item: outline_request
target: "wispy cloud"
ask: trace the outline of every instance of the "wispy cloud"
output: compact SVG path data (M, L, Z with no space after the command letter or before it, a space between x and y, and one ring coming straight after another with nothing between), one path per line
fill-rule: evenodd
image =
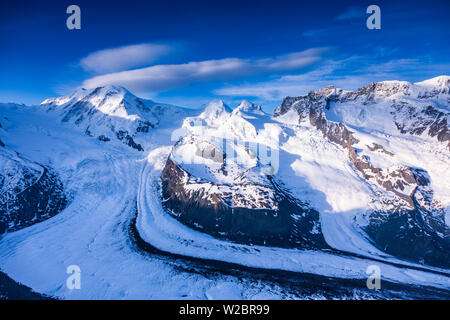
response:
M98 73L108 73L115 72L137 67L141 67L156 61L162 56L165 55L171 51L171 47L167 45L147 43L131 45L97 51L90 54L80 61L80 66L86 71Z
M228 58L215 60L209 60L182 64L162 65L157 65L144 68L107 74L98 76L85 80L82 85L85 87L95 87L105 85L122 85L135 92L158 92L180 87L195 83L207 81L226 80L235 79L244 77L268 74L278 74L289 71L297 70L311 65L321 60L323 53L328 49L322 48L315 48L307 50L283 55L273 58L251 59Z
M400 80L415 81L422 80L442 74L444 70L450 70L450 65L434 64L428 64L421 59L395 59L387 61L383 63L372 63L370 56L353 56L348 58L339 60L325 60L317 69L298 75L287 75L268 81L249 84L232 85L214 90L214 94L222 96L239 97L253 97L267 101L279 101L287 96L296 96L304 94L310 91L330 85L342 88L346 90L352 90L372 82L388 80Z
M312 71L299 75L295 75L283 76L273 80L251 84L243 84L224 87L214 90L214 94L222 96L249 97L253 97L269 101L278 101L287 96L296 96L307 92L318 87L324 86L334 83L327 79L329 74L335 70L337 63L328 61L326 65Z
M361 7L353 6L348 8L346 8L348 9L336 17L336 20L342 20L340 21L347 20L356 19L361 18L365 16L365 9Z

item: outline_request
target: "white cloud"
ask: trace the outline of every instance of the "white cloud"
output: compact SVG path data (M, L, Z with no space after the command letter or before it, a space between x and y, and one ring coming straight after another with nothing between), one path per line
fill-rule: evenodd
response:
M278 101L287 96L296 96L307 93L311 90L333 84L336 79L332 74L346 63L346 60L335 61L331 60L327 60L317 69L298 75L286 75L270 81L260 82L255 84L230 86L218 89L213 92L217 95L245 97L256 97L268 101Z
M298 69L309 66L321 60L321 54L327 49L321 48L315 48L299 52L291 53L273 58L253 59L225 58L227 59L209 60L182 64L162 65L157 65L139 69L117 72L98 76L88 79L83 82L83 86L88 88L106 85L120 85L136 92L158 92L184 86L193 83L208 81L236 79L242 77L269 74L275 74Z
M249 84L232 85L214 90L214 94L221 96L240 97L253 97L267 101L279 101L287 96L297 96L306 94L310 91L331 85L347 90L353 90L373 82L388 80L401 80L412 81L429 78L442 74L442 70L449 70L449 65L441 64L430 65L424 62L420 59L400 59L392 60L382 63L374 63L371 56L353 56L348 58L340 60L326 60L315 70L299 75L286 75L273 80Z
M157 44L145 43L101 50L90 54L86 58L81 59L80 64L83 69L87 71L91 71L97 73L107 73L125 70L136 67L139 67L154 62L162 56L170 52L171 48L167 45Z
M402 71L406 70L420 66L421 62L417 59L398 59L394 60L388 61L387 62L374 65L371 65L366 68L361 71L364 71L374 73L388 73L396 71Z

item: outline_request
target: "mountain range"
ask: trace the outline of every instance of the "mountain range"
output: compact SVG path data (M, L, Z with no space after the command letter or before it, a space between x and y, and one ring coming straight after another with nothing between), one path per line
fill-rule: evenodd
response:
M450 297L450 76L440 76L423 82L387 81L372 83L351 92L330 86L295 97L286 97L271 115L260 106L245 100L233 109L218 99L195 110L139 98L123 87L109 86L74 91L71 95L48 99L35 107L5 102L0 106L0 269L15 281L45 295L60 298L228 298L313 297L326 296L326 291L307 293L287 280L281 284L266 280L243 279L227 272L214 276L205 272L193 272L175 257L221 263L221 268L231 268L227 264L260 270L279 270L361 282L362 288L349 283L346 291L328 288L338 298L376 297ZM393 288L381 293L373 293L365 287L366 267L373 264L381 266L383 279ZM86 289L72 292L65 287L65 266L75 264L86 270ZM422 289L416 293L411 287Z

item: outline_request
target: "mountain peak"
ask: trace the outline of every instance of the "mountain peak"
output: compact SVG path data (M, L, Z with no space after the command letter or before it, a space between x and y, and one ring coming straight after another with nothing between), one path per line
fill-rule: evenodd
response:
M217 125L220 121L220 123L226 119L230 116L232 111L231 110L222 100L218 99L219 100L214 100L202 106L203 110L203 112L198 116L203 119L209 124L216 123Z
M441 87L439 88L446 87L450 87L450 76L445 75L441 75L436 77L419 82L416 82L415 85L423 86L436 87Z
M250 112L257 111L261 111L261 106L258 105L251 102L247 100L243 100L238 106L237 109L242 110L240 111Z
M129 91L129 90L122 86L108 85L104 85L106 86L102 86L94 88L92 92L97 91L95 92L100 92L104 94L108 94L112 95L117 94L123 95L127 95L136 96Z
M230 107L229 106L225 104L223 100L218 99L212 101L208 103L203 106L204 112L202 113L209 114L215 114L217 115L223 113L230 113L231 111Z
M90 89L83 91L87 94L84 96L90 99L97 97L101 99L105 99L109 97L113 97L117 99L122 99L126 97L129 98L135 99L137 97L125 88L120 86L106 85L108 86L102 86Z
M141 100L125 88L120 86L107 85L89 89L83 88L78 88L71 93L70 95L47 99L40 104L51 109L58 108L65 108L76 105L78 103L83 103L86 108L94 108L105 114L123 117L128 117L132 115L142 116L142 112L146 113L150 110L147 104L148 101Z
M251 102L247 100L243 100L233 111L233 114L240 114L242 113L256 115L263 115L265 114L262 110L261 106L258 105Z

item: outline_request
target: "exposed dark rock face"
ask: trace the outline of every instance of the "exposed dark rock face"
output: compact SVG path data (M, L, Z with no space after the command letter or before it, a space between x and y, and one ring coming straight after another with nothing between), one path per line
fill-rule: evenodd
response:
M216 237L241 243L249 244L314 249L320 249L329 248L322 235L319 218L319 213L304 203L299 202L278 186L274 180L270 178L270 185L264 186L252 186L256 191L247 199L233 189L229 192L211 192L211 184L207 183L198 185L194 192L186 187L196 182L190 180L190 175L170 159L168 159L162 174L162 189L163 205L169 213L188 226ZM248 185L237 185L233 188L244 190ZM273 193L275 198L268 198L268 193ZM250 203L257 203L258 208L253 207ZM235 205L245 203L250 202L247 206ZM276 207L271 206L272 201L276 203Z
M0 147L5 147L5 146L4 142L0 139ZM0 129L2 129L3 128L1 122L0 125Z
M143 121L138 123L138 127L136 129L137 133L138 132L148 133L150 129L151 128L155 128L155 125L147 121Z
M364 229L373 241L376 247L385 252L397 257L415 262L422 263L438 267L450 268L450 232L444 221L444 214L438 215L435 213L419 209L413 209L415 210L390 212L371 212L369 218L370 224Z
M450 130L448 120L450 116L430 105L425 108L421 109L404 102L398 102L393 104L394 111L390 112L394 117L395 124L401 133L407 133L416 135L420 135L426 132L432 137L437 137L438 141L446 142L450 150Z
M44 167L44 171L39 179L19 192L17 188L12 189L8 192L3 193L0 197L0 233L15 231L47 219L55 215L65 208L67 202L62 185L55 173ZM0 185L3 184L4 177L0 175ZM30 178L25 175L24 179Z
M40 294L25 286L17 282L12 279L7 275L0 270L0 300L49 300L54 298L41 294Z
M100 135L99 137L98 135L98 140L101 141L106 142L110 141L110 139L104 135Z
M144 151L144 150L141 144L136 143L131 135L129 135L127 131L125 131L119 130L116 134L117 138L122 141L129 146L139 151Z
M381 152L386 154L390 156L394 156L394 153L388 151L381 145L376 143L372 143L372 145L367 145L368 149L371 151L375 151L379 150Z

